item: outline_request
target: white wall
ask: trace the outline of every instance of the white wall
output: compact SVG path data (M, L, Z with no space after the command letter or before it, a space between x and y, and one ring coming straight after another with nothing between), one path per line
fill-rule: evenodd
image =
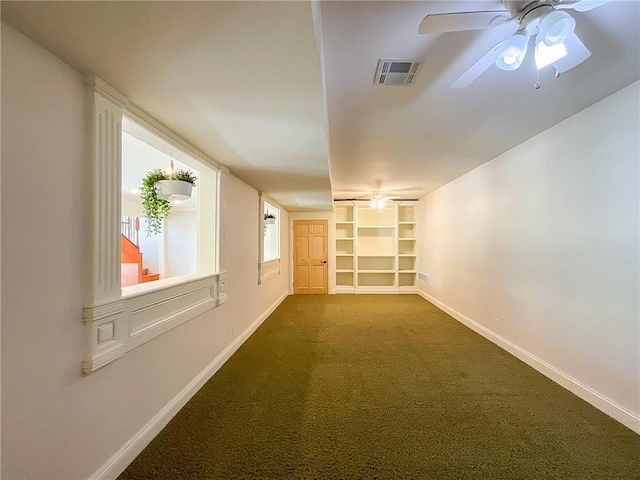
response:
M174 209L169 217L165 220L166 227L164 230L166 245L165 265L167 278L195 273L197 269L197 226L198 216L196 211L182 211Z
M2 195L12 203L3 202L2 227L2 463L2 479L80 479L90 477L223 351L230 343L289 291L289 258L283 256L283 274L258 287L257 280L259 220L258 192L231 176L229 183L228 211L227 302L139 347L90 376L80 373L86 338L81 316L88 272L88 237L80 220L87 217L89 206L90 165L85 156L84 95L80 74L3 23L1 48L2 86ZM284 252L288 249L288 236L282 235ZM281 213L285 226L289 221L284 209Z
M140 218L139 244L140 250L143 255L143 268L148 268L150 273L160 273L163 263L160 258L161 249L160 246L160 242L161 234L149 236L147 234L147 222L146 218Z
M432 193L421 201L420 271L430 275L430 286L419 281L419 288L459 317L465 317L495 340L513 343L513 348L547 363L552 374L575 385L572 389L638 431L640 408L640 367L639 274L640 258L639 191L640 129L639 85L638 81Z

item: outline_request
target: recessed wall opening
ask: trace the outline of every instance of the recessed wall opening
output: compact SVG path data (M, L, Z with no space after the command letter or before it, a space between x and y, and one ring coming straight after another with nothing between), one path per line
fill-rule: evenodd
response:
M122 119L122 175L121 248L121 281L123 295L135 293L203 273L206 269L204 264L200 264L203 241L215 241L215 225L213 221L215 209L216 176L213 170L127 118ZM166 198L159 192L158 199L170 209L167 217L154 222L145 211L143 204L143 181L151 172L158 171L169 174L172 167L174 172L189 171L196 179L189 198L184 199ZM208 223L201 220L207 216L209 210Z

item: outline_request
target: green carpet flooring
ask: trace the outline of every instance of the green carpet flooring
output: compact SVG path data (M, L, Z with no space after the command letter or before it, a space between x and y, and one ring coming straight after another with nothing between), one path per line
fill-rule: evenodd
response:
M289 296L256 332L210 380L123 473L120 479L358 479L640 479L640 437L415 295Z

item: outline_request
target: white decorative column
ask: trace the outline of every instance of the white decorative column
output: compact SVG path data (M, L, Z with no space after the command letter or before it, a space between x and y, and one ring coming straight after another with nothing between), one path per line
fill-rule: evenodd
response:
M83 372L88 373L124 354L126 350L124 340L128 334L126 330L126 319L124 303L121 299L120 228L121 202L121 156L122 106L108 98L108 94L97 79L91 77L87 82L87 107L89 127L89 150L92 166L92 182L91 247L89 253L91 257L90 289L83 316L88 330L88 346L87 356L83 364Z

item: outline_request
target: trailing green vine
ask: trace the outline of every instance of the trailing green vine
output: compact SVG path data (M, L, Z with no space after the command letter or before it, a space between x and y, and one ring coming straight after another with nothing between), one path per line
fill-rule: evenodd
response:
M164 180L179 180L188 182L195 186L197 178L190 170L176 170L170 175L158 168L148 172L147 176L143 179L143 183L141 189L141 197L144 216L147 220L147 224L146 231L148 236L156 235L160 233L162 229L162 221L169 216L171 209L171 205L169 201L159 195L159 187L158 182Z
M143 181L141 189L141 197L144 216L147 220L146 232L148 236L156 235L161 232L162 226L162 221L169 216L171 206L168 200L159 196L158 191L158 182L162 180L166 180L170 177L160 169L154 169L147 174Z

